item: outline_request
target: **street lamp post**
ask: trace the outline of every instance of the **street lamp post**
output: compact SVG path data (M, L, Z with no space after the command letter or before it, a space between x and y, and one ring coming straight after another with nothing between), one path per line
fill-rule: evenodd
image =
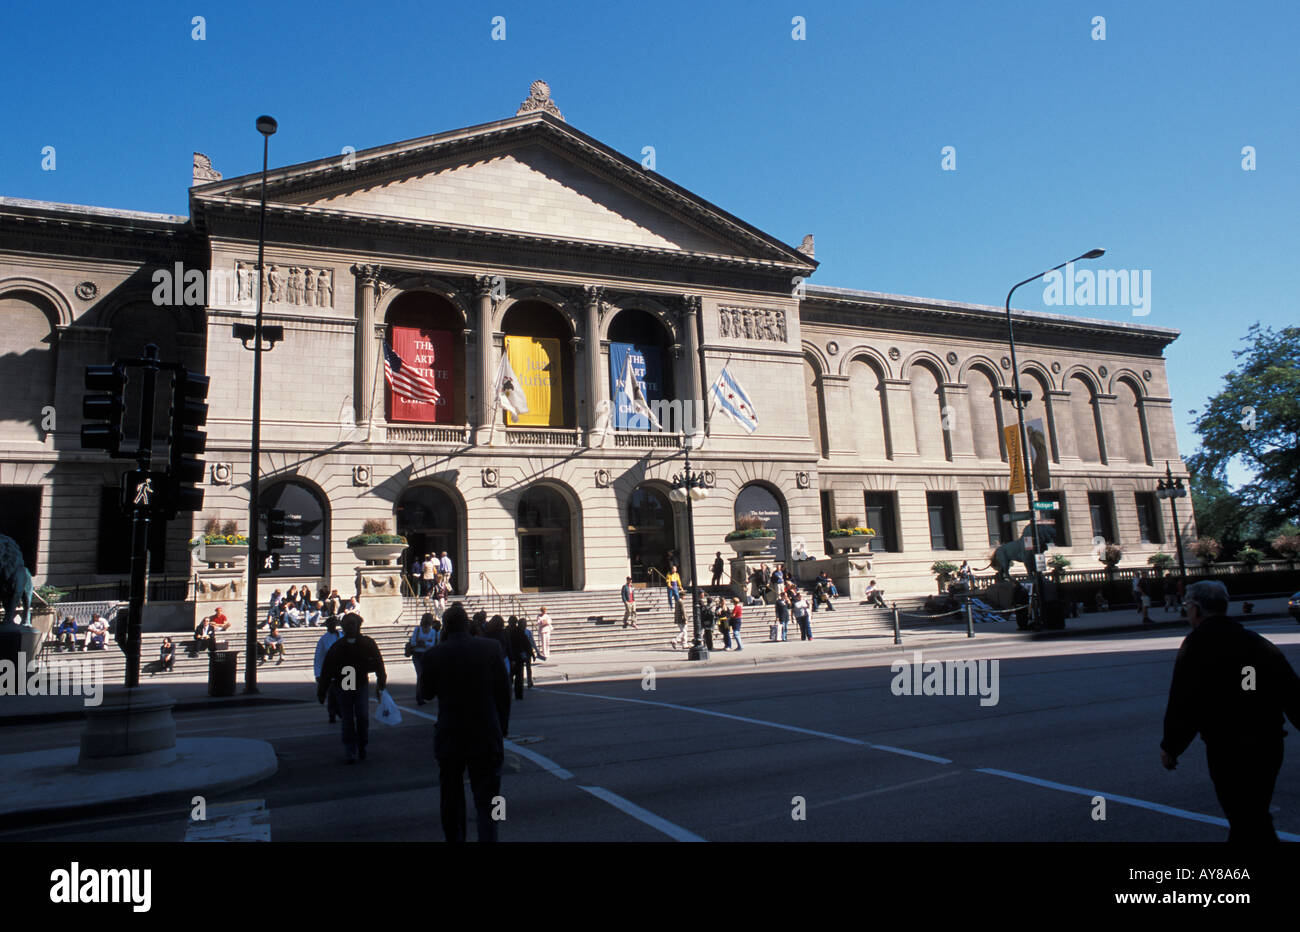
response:
M1061 263L1050 269L1019 282L1011 288L1007 295L1005 305L1014 389L1014 403L1016 407L1025 487L1034 548L1033 594L1030 606L1031 623L1041 624L1041 590L1042 576L1037 567L1038 556L1043 553L1034 504L1034 486L1024 413L1026 402L1020 382L1013 323L1010 304L1012 296L1019 287L1039 279L1080 259L1095 259L1104 255L1105 249L1095 248L1077 257Z
M1166 478L1159 481L1157 488L1157 497L1170 500L1171 511L1178 561L1180 578L1185 578L1186 574L1180 526L1178 522L1176 507L1177 499L1189 495L1181 477L1174 477L1168 461L1166 461Z
M702 645L701 636L698 573L693 518L693 501L707 499L709 492L700 473L692 471L689 456L698 434L685 434L683 440L685 459L683 471L673 478L670 496L674 501L685 502L687 515L688 554L690 570L693 635L693 642L688 654L688 660L708 660L708 650Z
M271 348L283 335L282 327L265 327L263 323L265 219L266 211L266 181L269 153L269 138L278 130L277 120L263 114L256 121L256 128L264 137L264 149L259 218L257 274L257 307L254 325L234 325L234 337L244 341L244 345L254 353L249 482L248 580L247 584L245 693L257 693L257 619L259 611L258 578L261 563L259 534L260 508L259 492L260 474L260 422L262 367L262 354ZM269 346L263 346L264 339L271 341Z

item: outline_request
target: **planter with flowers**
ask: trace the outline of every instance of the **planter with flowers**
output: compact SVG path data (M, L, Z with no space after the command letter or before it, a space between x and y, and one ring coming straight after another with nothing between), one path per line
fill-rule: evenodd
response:
M363 524L361 534L348 539L347 545L356 557L369 566L388 566L403 553L407 546L406 537L388 533L387 523L378 519L368 519Z
M238 532L237 524L233 519L222 522L213 516L205 522L203 533L189 542L197 560L211 567L231 567L247 559L248 545L248 537Z
M761 552L769 548L775 541L775 531L766 528L761 517L751 513L737 518L735 530L727 534L723 540L739 555Z
M839 518L836 528L831 530L828 535L828 541L833 553L856 552L869 545L877 532L873 529L860 525L856 516Z

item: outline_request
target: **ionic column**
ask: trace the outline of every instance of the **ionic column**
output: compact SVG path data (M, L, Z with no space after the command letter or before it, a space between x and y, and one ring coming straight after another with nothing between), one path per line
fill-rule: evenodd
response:
M477 406L477 444L487 444L490 432L494 402L493 383L495 376L495 364L492 341L493 291L495 277L487 275L475 276L475 293L477 308L477 355L478 377Z
M606 400L605 381L602 377L601 354L601 344L599 331L600 306L604 291L602 286L586 285L582 290L584 312L586 394L587 399L586 414L587 443L588 447L598 445L601 439L595 432L597 415L601 401Z
M371 418L373 377L376 371L375 316L377 287L382 269L379 265L357 264L351 269L361 286L358 295L357 324L355 338L354 381L354 405L357 425L368 424Z

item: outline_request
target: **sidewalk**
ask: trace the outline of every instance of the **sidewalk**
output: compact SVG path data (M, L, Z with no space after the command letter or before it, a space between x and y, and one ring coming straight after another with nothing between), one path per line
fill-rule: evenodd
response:
M1190 629L1180 615L1156 607L1149 612L1153 624L1142 625L1134 609L1087 614L1067 621L1064 630L1018 631L1013 620L974 625L975 639L968 639L964 617L957 616L909 627L905 617L901 645L895 645L889 627L872 634L817 637L818 620L826 615L820 611L812 617L813 642L799 642L795 624L790 626L791 641L776 643L767 640L767 624L747 625L741 629L745 650L722 652L720 637L707 661L689 661L686 652L667 647L613 649L570 653L554 652L549 661L534 663L534 681L540 685L645 675L649 666L656 674L667 671L732 671L764 664L902 652L929 646L1039 641L1155 630L1179 638ZM152 680L152 685L163 686L177 701L177 714L219 707L266 703L315 702L315 685L308 671L258 668L258 694L244 695L242 662L235 696L224 698L208 697L206 674L185 674ZM9 697L0 698L0 726L82 718L83 699L79 697ZM1239 601L1232 604L1229 617L1249 622L1290 618L1285 597L1257 600L1252 615L1242 617ZM414 689L415 675L411 662L399 656L386 657L387 673L400 701L405 701Z

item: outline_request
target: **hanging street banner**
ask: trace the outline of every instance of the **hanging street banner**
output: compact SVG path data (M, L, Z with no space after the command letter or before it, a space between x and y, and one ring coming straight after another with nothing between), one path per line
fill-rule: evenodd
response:
M642 346L626 343L610 342L609 347L610 394L614 407L613 428L619 430L649 430L653 426L645 415L634 410L632 402L625 389L624 378L626 360L631 360L633 378L639 383L646 400L652 404L664 397L663 367L661 350L654 346Z
M392 326L391 331L391 346L404 365L432 383L440 397L436 402L418 401L394 390L391 381L385 383L389 421L408 423L451 423L454 408L452 402L455 389L453 374L453 336L451 332L414 327Z
M1011 425L1003 428L1003 434L1010 470L1010 480L1008 490L1009 495L1022 494L1026 493L1025 480L1018 425Z
M561 342L556 338L508 335L504 337L505 351L527 401L528 409L515 420L512 416L508 422L511 426L564 427Z

